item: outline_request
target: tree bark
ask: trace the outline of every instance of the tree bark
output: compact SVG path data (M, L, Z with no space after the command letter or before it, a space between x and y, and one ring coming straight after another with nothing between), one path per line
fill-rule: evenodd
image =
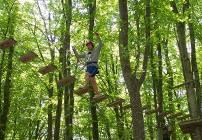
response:
M124 136L124 125L123 121L124 123L123 118L123 114L121 112L121 106L119 107L114 108L116 118L117 126L117 132L119 139L120 140L124 140L125 139Z
M163 86L163 82L162 79L163 81L162 68L162 54L161 43L160 45L161 40L159 35L159 40L160 42L159 42L157 46L158 56L158 84L157 89L158 105L158 123L157 121L158 125L158 139L160 139L158 140L163 139L163 126L165 125L164 121L163 112L163 88L162 90Z
M139 140L144 140L145 138L144 126L143 113L140 95L140 89L146 75L147 65L149 57L148 57L150 49L149 50L150 44L150 0L146 0L145 3L146 7L145 20L145 31L146 43L145 48L141 75L139 80L136 76L136 74L132 74L132 70L131 69L129 53L128 46L128 15L127 0L119 0L119 6L120 22L119 43L119 52L122 71L123 75L129 94L132 114L133 134L133 138Z
M185 22L177 21L176 24L177 34L179 42L178 41L178 46L181 60L183 72L183 77L184 75L185 82L189 82L194 80L191 67L190 59L187 51L186 40L185 26ZM198 108L197 98L196 93L194 87L194 82L189 83L191 84L186 84L185 86L187 93L187 98L189 107L189 111L191 116L191 118L196 118L199 116L200 116ZM174 1L171 1L171 5L175 14L179 14L176 4ZM200 132L196 127L195 132L195 136L192 138L197 140L200 139L201 139L200 134ZM187 9L186 2L183 6L183 14Z
M14 51L14 47L11 47L9 50L8 60L7 69L6 80L5 78L4 89L3 93L4 95L4 99L3 97L4 102L2 106L2 111L0 115L0 139L3 140L5 139L5 136L7 124L9 111L11 99L10 100L11 92L11 80L13 65L12 61Z
M90 107L92 122L92 134L93 140L99 140L99 136L98 123L98 119L96 109L96 104L97 103L93 102L93 97L94 93L92 92L90 92ZM96 6L96 0L88 0L88 4L89 16L89 25L88 29L89 33L88 36L89 40L91 40L92 42L93 38L94 24L95 20Z
M168 88L167 86L168 93L169 107L169 111L174 112L175 112L175 108L173 102L173 93L174 95L173 91L174 83L173 76L173 72L169 56L168 53L169 55L168 46L168 41L166 40L164 40L163 46L165 55L166 67L167 73L169 78L168 79L167 84L168 82ZM172 140L176 140L176 128L175 121L173 118L170 122L171 129L172 131L171 136Z
M65 0L67 1L62 0L63 10L64 10L65 28L65 32L63 40L64 45L63 48L63 52L62 56L63 60L62 64L63 78L69 76L70 76L70 29L72 18L72 0ZM72 99L74 97L69 95L74 93L73 92L72 89L71 91L73 85L67 85L69 86L65 86L64 91L64 112L65 126L64 139L67 140L72 140L73 138L72 126L73 112L70 112L74 110L70 108L73 108Z
M2 91L2 81L3 71L5 56L5 50L3 50L1 61L0 66L0 114L2 111L2 101L3 103L2 98L3 100Z
M60 119L61 121L62 106L63 92L62 88L58 86L57 89L57 105L56 110L55 125L54 136L54 140L59 140L60 136L59 138L60 134L60 126L61 122ZM59 63L62 64L63 60L62 53L63 55L63 49L61 48L59 52ZM59 79L63 78L62 77L62 75L60 71L59 73Z
M191 61L192 69L194 80L196 91L197 103L199 108L198 109L200 116L202 116L201 107L202 109L201 95L202 95L201 93L200 82L198 69L196 57L196 51L195 36L195 32L194 27L192 22L189 22L188 25L189 29L189 33L191 45ZM187 9L188 7L189 9L190 5L189 0L186 0ZM189 18L191 21L191 17L192 17L190 13Z

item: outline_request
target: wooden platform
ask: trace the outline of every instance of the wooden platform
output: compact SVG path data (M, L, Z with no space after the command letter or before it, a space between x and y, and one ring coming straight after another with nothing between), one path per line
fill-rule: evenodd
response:
M202 128L202 119L190 119L192 120L183 121L179 123L179 125L183 133L192 133L193 131L193 129L194 131L196 127L198 127Z
M87 87L81 87L77 90L74 91L74 93L80 96L88 92L89 90L90 89L86 86Z
M42 74L43 75L44 75L48 73L52 72L56 70L56 66L52 64L50 64L44 67L40 68L38 72Z
M58 81L57 80L57 85L60 86L64 86L72 84L75 80L75 77L73 76L69 76L64 78L63 78Z
M0 49L4 49L9 48L16 44L17 40L16 42L14 39L6 39L8 40L1 41L0 44Z
M103 95L98 96L100 97L94 98L93 97L93 101L97 103L101 102L107 99L107 96Z
M39 56L35 53L31 51L26 54L20 57L20 61L24 63L26 63L30 62Z
M125 100L121 98L116 98L115 100L107 105L109 107L115 107L122 104Z

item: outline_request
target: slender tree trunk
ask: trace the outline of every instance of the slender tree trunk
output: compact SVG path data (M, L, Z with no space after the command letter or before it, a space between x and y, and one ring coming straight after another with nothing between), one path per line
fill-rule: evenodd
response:
M163 126L165 125L164 121L163 112L163 88L162 90L163 83L162 66L162 51L160 42L159 42L157 46L158 56L158 80L157 93L158 97L157 95L158 99L158 117L159 115L158 120L159 118L158 123L158 138L159 140L163 139ZM160 38L158 39L160 40Z
M96 110L96 106L95 102L91 101L93 100L93 96L94 94L92 91L90 94L90 108L91 112L92 124L92 132L93 140L99 140L99 136L98 123L98 119ZM88 0L89 16L89 25L88 32L89 30L88 38L91 40L93 40L94 23L95 19L96 7L96 0Z
M156 64L157 65L155 60L157 59L154 58L155 50L154 52L154 47L155 46L151 45L151 53L150 51L151 55L151 60L150 58L151 66L152 80L152 86L154 97L154 106L156 111L158 109L157 94L157 84L158 86L157 82L158 84L157 72L157 68ZM157 111L155 114L156 122L157 120L157 126L159 130L159 116Z
M175 112L175 108L173 102L173 93L174 95L172 88L173 90L174 83L173 76L173 72L170 60L168 53L168 42L166 41L165 40L163 46L165 55L166 67L169 79L168 78L167 84L168 82L168 88L167 86L168 93L169 107L169 111L174 112ZM173 118L170 122L171 129L172 131L171 136L172 140L176 140L176 128L175 121Z
M62 88L58 86L57 89L57 105L56 110L55 125L54 136L54 140L59 140L60 136L59 138L60 134L60 126L61 122L60 119L61 121L62 106L62 98L63 92ZM63 51L62 47L59 52L59 63L62 64L63 60L63 55L62 57ZM63 78L62 77L62 75L60 71L59 73L59 79Z
M117 126L117 132L119 139L120 140L124 140L124 129L123 118L123 114L121 114L121 107L120 110L117 106L116 108L114 108L116 118Z
M10 100L11 92L11 80L13 65L12 61L14 51L14 47L11 47L9 50L8 61L7 68L7 72L5 81L4 86L4 96L3 94L4 98L3 97L4 102L2 107L2 111L0 115L0 139L3 140L5 139L6 130L8 118L9 111L11 99Z
M48 106L48 134L47 138L48 140L52 140L52 136L53 138L52 134L52 130L53 118L52 114L53 106L51 102L53 95L53 74L51 74L53 73L49 74L49 84L48 95L50 102L50 104Z
M105 118L107 119L105 125L105 130L107 135L107 139L110 140L112 140L111 135L109 123L110 123L108 119L109 118Z
M62 0L64 12L65 22L65 28L63 52L63 61L62 65L63 69L63 77L71 76L70 75L70 29L72 18L72 0L66 0L65 2ZM67 140L72 140L73 138L72 126L73 112L70 112L74 110L70 108L73 108L72 99L74 97L69 95L72 94L73 94L72 87L70 86L65 86L64 93L64 110L65 126L64 139Z
M5 50L3 50L1 61L0 66L0 114L2 111L2 101L3 97L2 94L2 83L3 69L5 57Z

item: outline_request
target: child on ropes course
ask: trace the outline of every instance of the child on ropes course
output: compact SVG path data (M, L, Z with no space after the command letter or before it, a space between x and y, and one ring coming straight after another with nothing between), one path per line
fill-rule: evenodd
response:
M84 53L80 54L77 51L74 47L72 47L76 57L77 57L78 61L80 57L85 59L86 72L85 77L85 82L86 82L84 87L80 88L80 90L76 91L75 92L79 94L81 93L78 93L82 90L88 89L89 87L90 82L92 84L93 90L95 94L94 99L99 98L101 95L98 90L97 81L96 83L95 75L99 73L98 68L98 61L101 49L103 45L100 37L98 33L95 33L96 36L99 41L99 43L97 47L95 49L94 44L92 41L88 41L86 44L88 51Z

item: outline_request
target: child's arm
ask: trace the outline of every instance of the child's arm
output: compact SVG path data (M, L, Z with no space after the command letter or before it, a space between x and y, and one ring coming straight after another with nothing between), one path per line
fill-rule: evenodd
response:
M102 41L99 34L96 32L95 34L97 38L99 43L97 48L95 48L99 51L100 51L103 45Z
M76 47L72 46L73 51L77 59L81 58L85 58L85 53L79 54L75 48Z

